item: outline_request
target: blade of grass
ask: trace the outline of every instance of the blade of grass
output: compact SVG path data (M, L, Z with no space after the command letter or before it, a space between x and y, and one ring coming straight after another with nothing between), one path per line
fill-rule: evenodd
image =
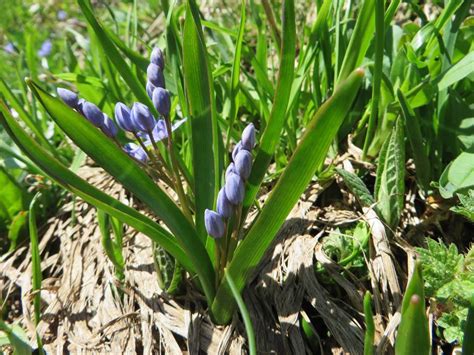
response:
M346 81L340 84L339 88L327 102L322 105L309 124L287 167L283 173L272 191L258 217L241 243L237 248L234 256L228 268L228 272L234 280L239 291L243 289L249 277L262 258L266 250L273 240L276 234L316 171L323 163L330 145L349 110L358 92L364 74L363 69L358 69ZM219 323L225 323L230 320L235 305L230 301L231 296L228 284L224 281L219 287L212 309L214 319Z
M372 310L371 301L371 294L367 291L364 297L363 305L364 311L364 316L366 328L364 339L364 355L370 355L374 354L374 345L375 327Z
M196 226L200 240L204 243L207 234L204 223L204 209L212 209L220 178L218 142L220 133L218 132L217 121L213 106L213 94L212 81L204 37L199 17L199 10L193 0L187 2L183 42L183 63L185 86L192 131L192 151L195 186L196 212Z
M256 355L257 353L256 345L255 336L250 316L246 306L243 299L232 278L225 269L225 276L232 292L234 298L238 306L243 319L247 335L249 351L250 355Z
M372 142L377 124L378 119L379 105L381 94L381 84L383 64L383 58L385 38L384 31L384 0L375 0L375 58L373 78L372 89L371 111L367 131L363 148L362 159L365 159L371 142Z
M357 16L356 24L345 53L342 65L337 80L338 84L347 78L350 73L356 68L360 66L374 35L375 21L374 19L375 15L375 0L364 0L361 8Z
M277 87L275 93L273 105L268 123L260 141L260 146L254 162L252 172L249 178L245 199L243 205L246 212L253 203L262 182L280 139L280 135L285 121L294 73L294 66L296 51L296 34L294 4L294 0L285 0L283 7L283 37L280 69L279 70Z

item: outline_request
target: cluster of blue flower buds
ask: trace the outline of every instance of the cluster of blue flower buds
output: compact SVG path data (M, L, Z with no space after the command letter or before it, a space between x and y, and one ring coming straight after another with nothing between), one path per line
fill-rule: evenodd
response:
M123 131L133 133L137 139L139 137L144 138L144 145L148 146L153 138L156 142L168 137L168 130L164 119L156 120L152 113L147 106L139 102L134 103L131 109L123 103L119 102L115 105L115 120L118 125ZM165 81L163 72L164 68L164 60L163 53L160 48L154 48L150 57L150 63L147 69L147 79L146 90L148 95L152 100L154 106L158 112L163 118L168 119L171 106L171 102L169 93L165 88ZM116 137L118 130L114 122L94 104L78 98L77 94L69 90L60 87L57 91L59 96L66 104L80 113L108 136L112 138ZM141 146L134 143L128 143L123 148L126 153L140 162L145 163L148 159L148 154ZM173 126L172 130L177 128L185 121L183 119Z
M225 178L225 184L218 193L216 205L216 211L206 209L205 214L205 224L208 234L214 238L220 238L224 235L226 222L232 215L242 202L245 196L245 182L250 175L252 166L252 156L251 152L256 143L255 128L253 124L250 124L243 130L241 140L236 145L232 153L233 162L230 163L226 171Z

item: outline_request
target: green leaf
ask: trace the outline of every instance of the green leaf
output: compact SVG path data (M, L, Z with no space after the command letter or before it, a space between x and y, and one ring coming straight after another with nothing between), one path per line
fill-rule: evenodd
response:
M398 89L397 95L402 111L402 115L405 129L405 133L408 138L412 152L416 168L416 175L418 179L418 182L422 188L426 191L429 187L431 172L431 168L429 158L426 149L426 143L422 136L419 117L415 113L406 100L402 92Z
M253 271L258 264L283 223L316 171L323 163L330 145L348 112L357 94L365 71L358 69L340 86L329 100L321 106L309 124L287 167L281 176L266 202L260 214L250 229L245 238L237 248L234 256L228 268L229 273L240 291L242 290ZM232 315L234 304L230 302L231 296L227 283L223 282L220 286L215 300L212 306L213 318L219 323L225 323L229 321Z
M5 333L8 339L10 344L13 348L13 355L28 355L33 353L33 350L29 344L26 333L22 328L17 325L11 326L8 325L0 319L0 331Z
M395 344L395 353L398 355L425 354L429 354L430 350L430 341L428 321L425 312L425 306L423 280L420 262L416 262L413 274L407 286L402 302L401 319Z
M474 190L470 190L469 189L468 194L459 194L457 195L459 199L460 203L460 205L452 207L450 210L455 212L464 216L472 222L474 222Z
M364 316L366 328L364 339L364 355L370 355L374 354L374 346L375 326L373 316L371 301L371 294L367 291L364 297L363 304L364 312Z
M474 153L462 152L459 156L446 167L439 180L439 190L442 197L447 199L453 197L455 193L463 193L474 187Z
M375 20L375 0L364 0L360 10L357 16L357 20L344 56L343 62L338 76L337 81L338 85L341 81L345 80L354 69L360 66L365 55L374 36Z
M396 228L404 205L405 151L404 133L402 121L398 119L393 129L389 138L383 146L379 156L375 193L377 204L377 209L381 216L391 228Z
M10 244L9 251L15 250L21 237L26 234L27 228L26 230L28 213L25 211L19 211L18 214L14 216L10 224L8 232L8 237Z
M219 134L217 124L217 119L213 110L213 101L212 79L206 51L206 47L199 17L199 10L193 0L187 2L183 42L183 66L187 101L192 130L192 151L195 186L196 212L196 226L200 239L203 243L207 234L204 223L204 212L206 208L213 209L215 192L220 176L218 161L218 150Z
M362 207L369 207L373 205L375 201L372 195L362 180L355 174L340 168L336 168L337 173L342 177L345 183L351 192L358 200Z
M84 181L52 157L31 138L27 135L15 120L11 116L8 110L4 105L0 105L0 120L10 135L27 156L34 162L52 179L87 202L101 209L134 228L138 231L143 233L162 246L171 254L177 258L193 274L194 268L191 264L189 259L171 234L157 224L134 209L125 205Z
M464 330L463 342L462 353L463 355L474 354L474 293L471 298L470 304Z
M1 224L10 222L19 211L22 210L27 203L26 199L26 195L16 181L7 171L4 167L0 166L0 197L1 195L0 204L0 229L4 229L6 226Z
M250 316L244 301L231 276L224 269L225 276L233 295L241 313L244 323L248 339L249 353L252 355L257 355L255 336Z
M451 85L460 81L469 75L474 72L474 50L465 56L458 62L455 64L444 73L438 83L438 90L443 90Z
M294 73L294 67L296 51L296 34L295 23L294 0L285 0L283 6L283 32L281 60L278 76L278 82L274 97L274 101L269 120L260 140L260 145L253 166L252 172L248 180L248 184L245 199L243 205L246 212L254 202L256 196L280 140L280 135L287 116L287 108L289 100Z
M130 67L129 67L116 47L113 40L109 37L107 32L102 27L93 14L90 3L86 0L77 0L82 12L90 25L93 29L105 53L136 97L139 101L145 104L152 110L156 116L157 112L148 96L144 87L139 80L133 73Z

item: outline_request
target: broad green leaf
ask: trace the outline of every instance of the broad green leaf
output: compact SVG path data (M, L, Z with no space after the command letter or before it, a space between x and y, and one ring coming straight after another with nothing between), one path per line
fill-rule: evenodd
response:
M401 320L398 331L395 346L395 353L398 355L409 355L414 354L427 355L430 351L430 341L428 321L426 317L423 280L420 262L416 262L413 274L408 284L403 298L401 312Z
M364 355L370 355L374 354L374 346L375 326L373 317L371 297L370 293L367 291L364 297L363 304L364 312L364 316L366 328L364 339Z
M129 47L112 31L105 27L104 29L107 35L113 42L130 60L133 63L141 70L146 73L147 68L149 64L149 60L145 58L138 53L133 50Z
M449 198L453 197L455 193L463 193L474 188L474 153L463 152L453 161L446 167L439 180L439 189L440 193L443 198Z
M219 134L217 124L217 118L213 110L213 98L212 79L203 35L199 15L199 10L193 0L187 2L183 42L183 64L185 87L192 130L192 151L195 186L194 187L196 203L196 226L200 239L203 243L207 234L204 224L204 212L206 208L212 209L217 185L220 175L218 169L218 148Z
M16 248L21 237L26 234L27 230L27 226L28 214L26 211L19 211L13 218L9 226L8 235L8 239L10 243L9 251L14 251Z
M349 189L355 196L363 207L369 207L374 204L375 201L372 195L362 180L355 174L349 172L343 169L336 168L337 173L342 177L345 183Z
M253 166L252 172L249 178L244 204L244 209L247 210L253 204L261 184L280 140L280 135L287 116L287 109L293 80L296 48L296 32L295 25L294 0L285 0L283 6L283 30L281 61L279 70L277 87L275 93L273 106L267 126L260 139L260 145Z
M398 89L397 95L402 112L403 122L404 120L405 133L408 138L412 152L416 168L416 173L420 186L426 191L429 187L431 176L431 168L429 158L426 149L426 142L421 133L420 120L406 100L402 92Z
M389 138L382 147L379 157L375 190L375 194L377 203L377 210L385 221L391 228L395 228L398 224L399 219L404 205L405 152L404 131L401 119L398 119L393 129Z
M27 156L51 178L61 185L87 202L101 209L134 228L138 231L143 233L162 246L177 259L192 273L194 269L189 259L171 234L157 224L134 209L125 205L89 184L68 169L52 157L43 149L30 137L26 134L16 121L12 118L7 108L1 104L0 109L1 109L0 120L10 135Z
M343 62L338 76L337 83L339 83L347 78L352 71L359 66L360 66L365 55L374 36L375 22L375 0L363 0L363 3L357 16L357 20L344 56Z
M228 271L235 282L239 291L243 289L248 279L258 264L291 210L302 194L316 171L323 163L330 145L349 110L358 92L364 74L363 70L357 69L347 80L341 84L332 97L322 105L310 122L287 167L273 189L258 217L237 249L229 266ZM223 282L218 289L217 295L212 307L212 312L215 320L219 323L225 323L229 321L232 315L234 304L230 302L231 294L227 283Z
M451 85L460 81L474 72L474 51L472 51L461 59L461 60L448 69L442 76L438 84L438 90L443 90Z
M148 96L144 87L139 80L133 73L131 69L125 61L115 45L113 40L108 36L108 34L97 20L92 12L91 5L88 0L77 0L82 12L90 25L93 29L105 53L129 87L139 101L145 104L157 115L157 112Z

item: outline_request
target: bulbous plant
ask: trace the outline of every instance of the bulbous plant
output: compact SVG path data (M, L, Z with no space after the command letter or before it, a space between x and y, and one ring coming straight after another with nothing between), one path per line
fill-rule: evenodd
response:
M130 106L120 102L115 105L114 120L106 115L96 104L88 102L71 91L58 89L59 99L53 97L32 80L27 80L27 84L54 121L74 143L143 203L156 218L151 218L124 204L86 182L53 157L29 135L13 117L4 102L0 103L0 121L24 153L49 176L70 191L114 218L145 234L170 254L204 293L213 321L221 324L229 322L235 309L233 292L242 290L291 210L324 160L330 145L354 101L363 78L363 70L352 68L352 73L339 82L333 94L318 110L307 126L289 162L259 213L246 230L243 225L276 150L286 117L293 80L296 51L294 2L284 1L280 65L272 110L263 130L257 134L256 127L263 127L258 121L246 126L232 152L232 161L226 169L223 165L227 155L222 148L224 130L218 121L215 107L212 74L197 6L192 0L187 1L181 55L174 55L175 70L175 87L181 88L184 95L168 92L165 87L166 59L161 49L155 47L148 62L133 52L103 28L94 16L91 5L85 0L77 1L109 60L139 101ZM181 155L175 130L185 122L191 126L182 131L184 141L189 140L190 153L186 159ZM142 84L120 53L126 54L147 77L146 86ZM163 184L176 193L176 201L164 190ZM168 35L168 48L173 48L172 39ZM233 280L233 290L229 289L228 279Z

